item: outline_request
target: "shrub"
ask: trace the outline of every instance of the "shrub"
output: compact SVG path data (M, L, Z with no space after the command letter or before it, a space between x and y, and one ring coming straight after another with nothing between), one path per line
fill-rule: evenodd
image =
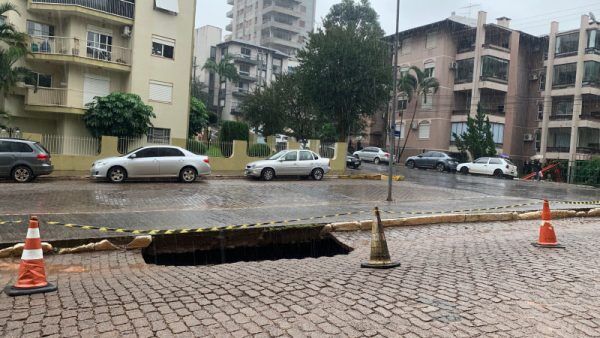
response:
M235 140L248 141L249 139L249 128L247 124L242 122L232 121L224 121L221 127L219 137L219 142L231 142Z
M248 156L253 157L268 157L271 153L271 148L266 144L254 144L248 148Z

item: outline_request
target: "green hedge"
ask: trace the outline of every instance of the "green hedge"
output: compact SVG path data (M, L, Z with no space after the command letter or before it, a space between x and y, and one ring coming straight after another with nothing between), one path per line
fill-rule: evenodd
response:
M247 124L242 122L232 121L224 121L221 126L219 134L219 142L231 142L235 140L248 141L249 139L249 128Z

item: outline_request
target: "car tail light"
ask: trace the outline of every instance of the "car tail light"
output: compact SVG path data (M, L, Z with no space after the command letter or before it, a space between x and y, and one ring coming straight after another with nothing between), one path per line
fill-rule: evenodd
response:
M49 158L50 157L46 154L41 153L37 155L37 159L42 160L48 160Z
M209 158L205 158L204 160L203 158L203 162L208 164L209 162L210 164Z
M384 157L388 157L391 155L388 153L383 154L386 156Z

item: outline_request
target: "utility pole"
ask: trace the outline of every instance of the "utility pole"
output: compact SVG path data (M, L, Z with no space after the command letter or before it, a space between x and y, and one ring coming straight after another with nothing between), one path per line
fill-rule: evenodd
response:
M400 0L397 0L396 19L396 29L394 37L393 64L393 96L392 111L388 122L390 146L390 155L388 175L388 192L387 201L393 201L392 194L392 182L393 170L395 159L395 116L397 109L397 88L398 74L397 70L398 48L399 21L400 7Z

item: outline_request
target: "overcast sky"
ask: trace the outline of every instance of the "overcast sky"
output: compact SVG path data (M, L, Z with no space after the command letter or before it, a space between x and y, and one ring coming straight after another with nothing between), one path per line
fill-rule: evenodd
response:
M454 11L459 15L470 16L475 18L478 10L485 10L488 14L488 22L492 22L497 17L506 16L512 19L511 27L535 35L547 34L550 29L550 21L555 20L560 22L560 31L578 27L580 16L591 11L595 13L600 21L600 1L579 0L439 0L401 0L400 30L419 26L446 18ZM196 26L211 25L224 28L230 19L226 18L226 12L232 8L225 0L197 0ZM371 4L380 15L380 21L387 34L392 34L395 29L395 6L396 0L371 0ZM332 4L342 2L338 0L317 0L316 22L318 26L327 13ZM470 4L476 5L476 7L468 8Z

